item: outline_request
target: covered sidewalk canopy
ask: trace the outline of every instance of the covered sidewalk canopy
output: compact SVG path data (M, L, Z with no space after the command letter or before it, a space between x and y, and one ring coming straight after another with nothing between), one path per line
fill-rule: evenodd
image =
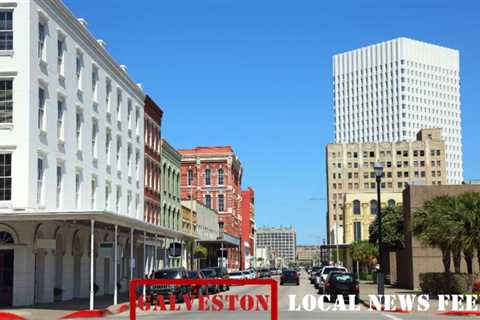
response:
M222 258L222 264L223 262L223 258L225 258L227 253L227 249L240 249L241 242L240 238L223 232L223 236L218 237L217 240L201 240L197 241L198 244L204 246L209 252L208 256L208 260L205 265L202 265L202 267L210 267L217 266L218 262L218 258ZM220 254L217 253L220 252Z
M13 211L10 213L0 213L0 222L63 222L90 227L90 288L89 292L90 300L90 310L94 310L94 298L95 294L94 273L95 228L107 229L114 232L114 266L118 265L118 253L116 249L118 245L118 235L119 231L126 234L130 233L130 257L134 257L134 235L140 236L144 245L143 256L145 262L145 245L155 245L160 243L159 239L174 239L177 241L186 241L196 239L190 234L147 223L132 217L121 215L106 211L75 211L67 212L61 211L55 212L43 212ZM117 268L114 267L114 293L113 304L118 304L118 295L117 280L118 282ZM133 279L133 271L134 267L132 263L130 265L130 279Z

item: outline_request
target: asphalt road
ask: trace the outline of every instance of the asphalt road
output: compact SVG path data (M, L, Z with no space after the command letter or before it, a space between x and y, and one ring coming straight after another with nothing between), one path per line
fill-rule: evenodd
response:
M296 319L300 320L315 319L347 319L355 320L364 319L393 320L416 319L420 320L427 319L458 319L458 317L449 317L441 316L430 313L420 313L404 314L370 311L362 305L358 305L360 311L322 311L318 310L310 311L289 311L289 295L296 295L297 304L301 304L301 299L306 295L317 295L315 290L308 280L306 274L303 274L299 286L292 285L284 286L279 286L279 319ZM137 313L137 319L145 320L156 319L176 319L223 320L270 319L269 312L247 312L243 311L201 312L197 311L198 305L197 301L191 311L165 312L156 312L152 311L146 312L141 311ZM230 291L222 294L253 295L268 295L270 290L266 287L262 287L246 286L244 287L232 287ZM123 319L128 319L128 312L123 314L111 316L108 318ZM333 308L333 304L325 303L325 307ZM471 319L480 319L480 317L468 317Z

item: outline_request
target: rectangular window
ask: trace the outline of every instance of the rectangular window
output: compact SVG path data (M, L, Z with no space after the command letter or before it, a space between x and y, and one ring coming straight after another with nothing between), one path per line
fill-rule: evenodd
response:
M82 134L82 122L83 124L82 114L81 112L77 112L76 115L76 138L77 150L82 150L82 138L81 140Z
M116 212L119 213L120 213L121 194L121 189L118 185L117 187L116 194Z
M41 60L46 60L45 53L46 32L46 26L44 22L39 22L38 29L38 58Z
M91 208L92 210L95 209L96 205L96 201L97 185L97 180L94 176L91 181Z
M13 79L0 79L0 124L9 124L13 122Z
M77 51L76 60L76 71L77 85L79 90L83 89L82 88L82 83L81 85L82 80L83 66L83 57L81 53Z
M132 209L132 192L130 191L128 191L127 198L127 214L130 215L131 215Z
M59 165L57 165L57 169L56 176L57 174L56 189L56 207L57 209L61 207L62 192L63 184L63 167Z
M81 173L77 171L75 177L75 201L76 209L78 209L80 208L80 204L81 196L80 198L81 190Z
M110 210L110 206L111 192L111 186L108 182L105 187L105 208L108 210Z
M39 157L37 161L37 203L42 205L43 201L43 193L44 177L45 163L44 158Z
M127 151L127 161L128 171L128 175L131 176L133 172L133 152L131 144L128 144Z
M96 159L98 156L97 144L98 130L98 121L95 119L93 119L92 122L92 149L93 157Z
M127 116L128 128L131 129L132 129L133 125L132 120L133 122L133 116L132 118L133 112L132 102L129 98L128 100L127 112Z
M360 241L362 236L361 234L362 232L361 223L359 222L354 222L354 241Z
M45 89L44 89L40 87L39 89L38 96L38 128L43 131L44 131L45 127L45 112L46 94Z
M64 102L62 99L58 99L57 104L57 136L58 140L63 141L64 139L64 110L65 110L64 106Z
M209 186L210 184L211 186L211 171L210 169L206 169L205 172L205 185Z
M122 97L122 93L119 89L117 92L117 110L116 108L117 116L117 120L120 121L121 121L121 111Z
M11 159L11 154L5 153L0 153L0 201L10 201L11 199L12 180Z
M107 129L106 138L106 142L105 146L106 150L105 152L107 159L107 164L110 165L111 163L111 145L112 139L111 130Z
M207 208L211 208L211 196L209 195L205 195L205 205Z
M116 153L117 170L120 171L121 169L121 158L122 142L120 137L117 137L117 155Z
M218 211L220 212L224 212L225 210L225 200L224 195L219 195L218 198Z
M98 71L97 67L93 66L92 69L92 91L93 101L97 101L97 96L98 78Z
M110 105L111 97L111 93L112 89L111 80L107 79L106 82L105 103L106 101L107 112L111 112L111 103Z
M0 11L0 50L13 50L13 12L11 11Z
M57 70L60 76L64 74L64 61L65 43L65 39L60 35L58 35L57 46Z
M218 185L224 185L224 171L223 169L219 169L218 172Z
M188 186L191 186L193 183L193 170L191 169L189 169L187 173L187 182Z

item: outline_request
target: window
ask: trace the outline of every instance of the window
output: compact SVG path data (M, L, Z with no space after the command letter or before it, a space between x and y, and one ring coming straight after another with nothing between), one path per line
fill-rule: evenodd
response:
M139 108L136 108L135 115L135 120L136 134L139 135L140 133L140 112Z
M76 209L78 209L80 208L80 204L81 196L80 198L81 190L81 172L78 172L77 170L75 177L75 199Z
M107 183L105 187L105 207L108 211L110 209L111 195L111 187L110 183Z
M224 185L224 171L223 169L219 169L218 172L218 185Z
M46 60L45 51L45 47L47 27L46 28L45 22L41 21L38 26L38 58L41 60Z
M205 172L205 185L209 186L210 184L211 186L211 171L210 169L206 169Z
M377 212L377 206L378 208L377 201L375 200L371 200L370 203L370 210L371 214L375 214L376 216Z
M207 208L211 208L211 195L205 195L205 205Z
M133 119L132 114L133 116L133 111L132 102L129 98L128 100L127 107L127 116L128 128L131 129L132 129L133 123L132 124Z
M359 200L354 200L353 203L353 213L356 215L360 215L361 213L361 205Z
M64 73L64 60L65 44L65 40L62 35L58 35L57 46L57 70L60 75L63 75Z
M361 223L359 222L354 222L354 241L360 241L362 237L362 232Z
M393 208L397 205L396 204L395 200L391 199L386 203L388 203L388 207Z
M56 207L57 209L61 207L62 190L63 186L63 168L61 165L57 165L57 169L56 176L57 174L56 189Z
M10 201L11 199L12 180L11 167L11 154L7 153L0 153L0 201Z
M96 119L92 119L92 149L93 157L96 159L98 156L97 144L98 128L98 122Z
M13 122L13 80L9 79L0 79L0 124L8 124ZM1 17L1 11L0 14Z
M116 212L119 213L120 213L121 194L121 187L117 186L116 195Z
M117 152L116 154L117 170L121 171L121 155L122 143L121 138L119 135L117 138Z
M132 203L132 192L130 191L128 191L127 196L127 210L126 210L128 215L131 215Z
M108 113L111 112L111 107L110 103L111 99L111 93L112 89L111 80L107 79L106 81L105 103L106 101L107 111Z
M122 92L119 90L117 90L117 110L116 108L117 116L117 120L120 121L121 121L121 112L122 96Z
M39 157L37 161L37 203L42 205L43 201L43 192L44 180L45 162L44 158L40 157Z
M128 175L131 176L133 172L133 152L131 144L129 142L127 149L127 161L128 171Z
M97 185L97 181L96 177L92 177L91 184L91 208L92 210L95 209L96 205L96 201Z
M111 163L111 149L112 137L111 130L109 129L107 129L106 136L106 142L105 147L106 152L105 153L107 157L107 164L110 165Z
M65 111L64 104L64 100L62 99L58 99L57 104L57 136L58 140L63 141L64 139L64 109Z
M43 131L44 131L45 127L45 112L46 94L45 89L44 89L40 87L39 89L38 96L38 128Z
M136 179L138 180L140 177L140 153L137 149L136 151L135 158L135 167ZM157 185L158 185L160 181L158 179L157 181ZM160 176L159 174L158 176ZM158 189L157 191L159 191Z
M11 11L0 11L0 50L13 50L13 22L12 24L13 16L13 12Z
M193 170L191 169L189 169L187 173L187 185L190 186L193 184Z
M81 53L77 51L76 60L76 75L78 88L80 91L82 87L81 84L83 67L83 57Z
M225 210L225 200L224 195L220 194L222 195L218 195L218 211L220 212L224 212Z
M95 66L93 66L92 69L92 92L93 100L96 101L97 101L97 96L98 78L98 68Z
M81 110L76 113L76 136L77 150L82 150L82 138L81 140L82 134L82 124L83 122Z

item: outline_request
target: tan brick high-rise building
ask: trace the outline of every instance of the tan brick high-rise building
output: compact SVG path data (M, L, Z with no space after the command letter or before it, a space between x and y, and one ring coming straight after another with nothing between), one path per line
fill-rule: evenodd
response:
M384 164L384 177L381 184L382 192L401 192L409 184L435 185L446 184L445 149L445 142L441 139L441 129L424 129L419 131L416 141L365 143L351 143L329 144L326 147L328 208L327 221L328 240L330 244L336 243L336 230L338 229L338 243L343 243L343 218L342 211L345 194L357 192L362 193L376 191L376 184L373 169L374 163L378 161ZM338 212L338 228L335 225Z
M177 150L182 155L181 166L181 199L186 200L191 197L208 207L218 212L219 216L219 222L223 222L225 233L241 238L242 225L241 204L241 185L243 170L241 163L235 154L232 146L220 146L218 147L197 147L193 149ZM240 260L238 250L231 249L228 254L228 269L235 269L240 267Z

